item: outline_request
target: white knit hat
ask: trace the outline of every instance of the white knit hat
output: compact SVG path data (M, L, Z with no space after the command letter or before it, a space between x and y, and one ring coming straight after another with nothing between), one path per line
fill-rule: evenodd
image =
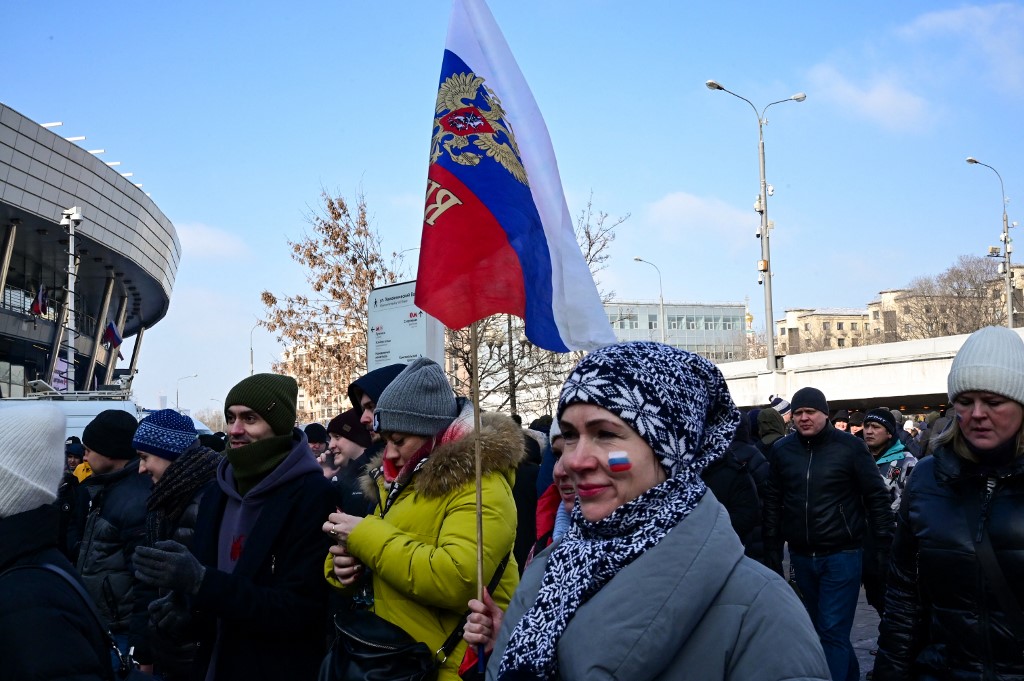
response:
M948 396L951 401L964 392L979 391L995 393L1009 398L1024 405L1024 342L1016 332L1006 327L988 326L971 334L954 358L948 377Z
M55 502L62 477L64 465L65 415L59 408L49 403L11 405L0 409L0 518L5 518Z

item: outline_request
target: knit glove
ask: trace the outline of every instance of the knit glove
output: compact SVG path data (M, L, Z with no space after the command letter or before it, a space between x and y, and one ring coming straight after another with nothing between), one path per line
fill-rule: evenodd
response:
M161 588L170 589L184 594L195 595L198 591L205 573L205 567L180 543L168 540L156 542L152 548L143 546L137 547L134 553L135 574L142 582Z
M164 596L156 599L150 603L148 607L150 624L155 630L171 635L175 635L183 631L189 620L189 613L186 605L178 599L173 591Z

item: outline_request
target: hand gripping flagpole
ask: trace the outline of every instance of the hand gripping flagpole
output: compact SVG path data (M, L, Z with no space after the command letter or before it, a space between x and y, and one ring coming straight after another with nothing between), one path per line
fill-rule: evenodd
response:
M472 362L471 385L474 419L474 454L476 497L477 573L477 599L482 603L484 599L484 571L483 567L484 553L482 494L482 463L480 446L481 424L481 418L479 392L479 372L478 333L479 321L471 324L471 352ZM481 643L477 648L478 664L480 671L484 671L486 663L485 658L485 646Z

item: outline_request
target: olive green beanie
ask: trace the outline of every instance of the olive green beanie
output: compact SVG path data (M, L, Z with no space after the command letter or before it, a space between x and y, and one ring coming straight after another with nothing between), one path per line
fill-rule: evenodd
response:
M233 387L226 396L224 408L226 413L229 407L241 405L249 408L261 416L271 427L276 436L290 435L295 424L298 386L296 380L289 376L267 373L260 373L246 378Z

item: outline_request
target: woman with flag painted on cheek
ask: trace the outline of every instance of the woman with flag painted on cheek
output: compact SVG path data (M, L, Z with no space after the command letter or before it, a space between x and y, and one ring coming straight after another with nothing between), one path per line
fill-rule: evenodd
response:
M747 557L725 511L699 478L702 470L725 453L740 418L719 369L700 356L650 341L607 346L584 357L564 384L558 407L559 426L565 437L564 467L578 494L569 531L529 566L506 614L473 600L465 637L468 642L492 647L486 678L499 680L616 678L621 679L829 679L829 673L822 649L804 608L782 578Z

